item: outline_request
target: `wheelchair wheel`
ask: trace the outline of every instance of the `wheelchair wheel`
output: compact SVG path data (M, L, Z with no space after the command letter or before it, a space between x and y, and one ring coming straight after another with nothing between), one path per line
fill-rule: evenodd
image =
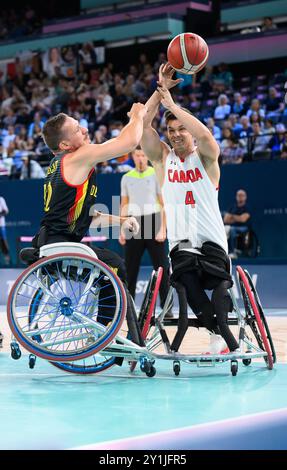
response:
M237 272L245 309L246 315L246 323L251 329L260 349L266 352L268 354L264 358L268 368L272 369L276 359L274 347L269 329L267 323L258 295L248 272L241 267L237 265Z
M7 312L9 325L15 337L23 347L32 353L47 360L64 362L69 361L76 361L93 355L105 348L117 334L124 320L126 312L126 295L121 282L111 269L99 260L89 256L65 253L51 256L41 259L26 269L19 277L12 288L8 299Z
M246 276L255 299L257 305L261 320L263 324L266 334L270 347L272 355L273 360L273 364L276 363L277 357L276 359L276 354L274 344L272 338L266 318L263 311L262 305L255 287L253 283L250 275L248 271L244 270Z
M150 328L150 324L153 313L154 314L156 303L157 298L161 282L163 273L163 269L161 266L152 278L151 286L148 298L148 300L146 312L144 316L144 320L142 328L142 333L143 339L146 339Z
M95 354L95 355L88 357L88 358L73 362L55 362L49 361L52 365L66 372L77 374L82 374L82 375L99 373L112 367L115 365L115 357L107 357Z
M147 286L142 304L140 310L138 318L139 325L141 329L141 331L143 327L146 320L146 319L151 302L155 287L157 276L157 272L153 270Z
M92 374L102 372L112 367L115 363L115 357L107 357L100 354L96 354L84 359L72 362L55 362L49 361L52 365L66 372L78 374ZM29 308L29 324L31 325L37 313L39 302L43 295L42 289L38 289L34 295ZM39 334L37 340L41 343L41 337Z
M160 286L163 273L163 268L159 267L157 271L153 271L146 290L139 315L139 319L138 319L142 334L143 339L146 340L150 327L151 319L155 309L156 301L158 294ZM136 361L132 361L130 365L130 371L133 372L135 368L137 363Z

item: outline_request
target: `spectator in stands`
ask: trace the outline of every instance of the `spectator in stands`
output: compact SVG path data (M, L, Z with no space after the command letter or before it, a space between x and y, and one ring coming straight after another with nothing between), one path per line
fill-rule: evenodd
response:
M271 156L272 158L276 157L280 157L284 148L286 148L287 137L285 125L281 123L280 123L276 125L276 132L272 137L269 142L268 146L271 150Z
M242 163L244 155L244 151L243 150L240 146L238 140L236 139L233 136L227 139L227 144L223 150L221 152L221 164L238 164Z
M115 120L119 120L125 122L127 121L127 112L130 108L128 100L126 96L124 95L123 90L123 85L119 84L117 84L115 88L115 94L113 104L113 109L112 118Z
M114 172L114 171L109 161L104 161L106 162L101 162L101 163L97 165L97 172L100 174L110 174Z
M228 98L225 94L221 94L218 98L218 105L215 109L214 114L214 119L217 120L222 120L226 119L229 115L231 111L231 107L228 103Z
M233 98L234 100L232 105L231 108L232 113L236 114L240 116L244 114L245 114L246 109L246 105L245 104L242 96L241 93L237 92L235 94L234 92Z
M238 258L238 253L236 249L236 243L238 235L247 231L250 229L251 219L251 214L249 208L247 204L247 193L243 189L239 189L236 194L236 203L225 213L224 218L224 223L226 227L226 232L228 237L229 249L229 256L232 258Z
M82 45L78 52L79 55L81 60L84 65L84 70L87 71L91 70L92 67L97 63L96 56L94 49L93 44L89 42L87 42Z
M234 134L237 134L242 128L241 123L240 125L238 115L233 113L232 115L231 113L226 121L227 127L231 128L231 129Z
M7 153L9 147L12 141L13 143L16 137L15 130L14 126L10 125L9 127L8 125L8 131L6 135L4 137L2 141L3 149L3 154Z
M230 127L224 126L222 130L222 139L220 143L220 148L222 153L224 149L229 146L229 140L234 138L234 135Z
M261 29L262 32L266 32L270 31L275 30L277 29L277 25L273 23L273 19L270 17L264 17L262 22Z
M217 141L218 142L220 142L221 138L221 131L220 127L216 126L213 118L211 117L209 117L206 122L206 124L208 128L214 137Z
M261 129L263 130L264 125L263 118L261 118L261 117L257 112L253 112L250 116L250 123L252 127L252 124L256 122L259 123Z
M38 162L33 159L28 157L29 156L23 156L22 158L23 164L21 170L20 180L27 179L40 179L45 178L45 173L44 171Z
M100 125L96 131L94 132L94 136L93 143L100 144L108 140L108 131L107 126L103 125Z
M233 80L233 76L229 69L229 68L228 64L224 63L220 63L218 66L218 72L215 77L213 81L213 88L219 91L220 92L222 92L226 90L232 89Z
M203 97L205 100L205 96L212 90L215 76L213 69L213 66L209 65L207 65L204 69L204 71L200 79L200 84L201 92L203 93Z
M273 120L269 118L266 118L264 122L263 132L265 135L268 134L274 134L276 131L274 125Z
M44 121L42 118L41 114L38 112L37 111L34 115L33 121L30 125L28 131L28 137L33 137L34 131L34 127L37 126L39 127L41 131L44 125ZM42 94L41 95L42 97Z
M11 261L7 239L6 230L6 224L5 217L7 216L9 212L5 199L2 197L0 197L0 245L1 251L3 255L5 264L9 265Z
M284 106L281 99L278 95L277 91L275 87L270 87L268 91L268 96L266 100L265 105L266 116L269 117L275 117L279 115L282 110L283 112Z
M240 126L241 126L236 132L236 134L239 136L237 137L243 138L251 134L252 130L252 127L251 127L249 118L245 115L240 117Z
M98 95L95 106L96 122L97 126L102 124L107 125L109 121L111 114L113 102L113 99L109 93L108 87L106 84L102 89L102 93Z
M47 73L48 77L54 77L58 75L61 70L61 60L60 51L58 47L53 47L44 52L42 56L43 70Z
M123 89L124 94L126 95L131 103L136 96L136 90L135 77L133 74L129 74L126 79Z
M5 113L5 115L3 119L3 123L5 127L14 126L16 122L17 117L13 109L7 109Z
M253 100L252 98L251 104L246 113L246 115L250 118L251 115L256 112L262 119L265 117L265 111L261 106L260 100L258 98L254 98Z
M259 123L255 121L252 125L252 129L253 131L250 136L250 150L251 152L253 157L258 157L260 153L263 156L268 157L270 154L270 150L267 146L270 139L270 136L264 136Z

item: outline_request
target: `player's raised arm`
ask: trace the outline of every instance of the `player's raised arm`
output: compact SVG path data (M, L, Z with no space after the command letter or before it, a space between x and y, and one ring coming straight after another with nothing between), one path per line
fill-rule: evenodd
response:
M144 128L141 145L145 153L151 162L161 162L164 151L168 151L168 148L165 143L161 142L158 134L155 129L152 128L152 122L158 110L162 98L160 93L156 90L145 104L147 112L144 118ZM166 87L167 89L171 89L182 81L182 79L178 79L174 80L173 77L175 71L169 63L161 65L159 69L159 76L158 85Z
M121 156L134 150L139 143L141 139L143 131L143 119L146 113L146 109L144 105L140 103L135 103L128 114L130 121L122 130L120 134L115 138L101 144L91 144L80 147L77 151L77 159L83 159L88 162L91 167L92 167L98 163L105 161Z
M161 102L166 108L170 110L175 117L183 124L187 131L191 133L196 140L199 154L203 160L207 165L214 162L217 162L220 153L220 149L216 141L207 127L203 124L194 116L190 114L175 104L170 93L167 89L162 87L158 87L158 91L162 97Z

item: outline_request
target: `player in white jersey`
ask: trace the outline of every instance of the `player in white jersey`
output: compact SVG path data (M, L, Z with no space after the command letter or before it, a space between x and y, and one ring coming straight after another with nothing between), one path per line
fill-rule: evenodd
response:
M232 307L228 291L232 284L226 235L218 204L218 190L220 175L218 160L220 152L219 146L207 127L203 124L188 111L175 104L169 91L179 81L171 80L174 70L168 63L160 67L158 87L146 104L148 110L144 120L144 129L141 145L153 165L162 190L167 220L167 235L169 242L174 282L178 282L185 287L188 303L202 324L212 333L210 351L217 354L226 350L226 342L230 351L236 350L238 345L227 324L227 316ZM151 125L160 103L167 109L165 115L168 138L172 147L161 141L157 132ZM210 301L204 289L214 290Z

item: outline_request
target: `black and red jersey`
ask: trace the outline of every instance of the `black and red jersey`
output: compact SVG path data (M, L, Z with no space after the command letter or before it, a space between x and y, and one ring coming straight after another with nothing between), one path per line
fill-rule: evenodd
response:
M64 176L63 167L64 158L69 158L67 154L61 154L55 156L52 160L47 172L44 187L44 216L41 222L41 226L45 226L49 238L68 240L78 242L86 235L92 220L92 207L95 203L97 193L96 174L94 169L91 170L86 180L81 184L77 185L73 185L67 182Z

